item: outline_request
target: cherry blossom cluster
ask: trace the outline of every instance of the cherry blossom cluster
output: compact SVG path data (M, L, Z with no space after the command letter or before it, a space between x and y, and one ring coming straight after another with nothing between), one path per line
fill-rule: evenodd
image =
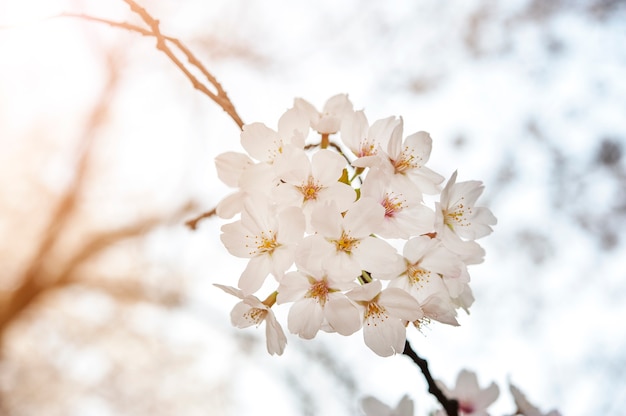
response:
M453 173L444 186L444 177L427 167L432 145L431 135L422 131L403 137L403 119L393 116L370 123L362 110L356 111L346 94L330 97L321 112L308 102L300 98L279 118L276 131L262 123L246 124L241 132L241 144L246 153L226 152L216 158L218 177L236 191L222 200L217 207L217 214L223 218L237 220L222 226L221 240L231 255L249 259L236 287L215 285L242 300L232 310L231 319L234 326L241 328L266 323L267 349L272 354L283 354L287 339L272 309L276 305L291 303L287 318L289 332L310 340L321 330L348 336L362 329L366 345L379 355L388 356L403 351L408 323L418 327L433 320L457 326L457 309L469 309L473 301L467 265L483 262L484 250L475 240L490 234L496 219L487 208L474 206L484 187L479 181L457 182L457 172ZM268 290L268 295L257 297L257 291ZM433 201L433 206L427 206L425 195Z

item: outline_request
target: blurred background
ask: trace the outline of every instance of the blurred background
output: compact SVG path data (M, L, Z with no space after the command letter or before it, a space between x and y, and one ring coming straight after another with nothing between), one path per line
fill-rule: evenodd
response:
M122 0L0 0L0 415L358 415L358 399L368 393L393 405L406 393L415 400L417 416L437 409L417 368L404 355L381 359L364 346L360 332L348 338L325 333L306 343L292 336L282 358L266 354L263 329L234 330L228 316L236 300L211 284L235 285L246 262L229 256L219 241L220 218L205 219L194 232L184 222L214 207L230 191L217 180L213 159L225 150L241 151L238 126L213 102L194 89L180 71L156 48L154 39L92 21L56 16L65 11L142 25ZM483 387L495 380L502 391L490 414L505 415L515 411L506 383L513 382L543 411L557 408L565 415L621 415L626 398L626 256L626 0L496 0L343 1L146 0L139 3L161 22L161 30L185 43L222 84L245 123L260 121L271 127L298 96L321 108L328 97L347 92L357 109L363 108L371 121L391 115L403 116L406 133L427 130L435 140L429 166L447 177L458 168L460 180L480 179L487 185L482 201L500 220L493 234L480 242L487 250L486 263L469 268L476 302L457 328L436 324L408 334L413 347L428 361L434 376L451 386L462 367L475 371ZM279 320L287 314L278 307Z

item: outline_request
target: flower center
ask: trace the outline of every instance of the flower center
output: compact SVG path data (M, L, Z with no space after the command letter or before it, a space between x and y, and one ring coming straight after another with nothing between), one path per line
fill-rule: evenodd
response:
M250 322L251 322L257 325L261 324L261 323L265 318L268 312L267 310L259 308L252 308L244 314L244 318Z
M366 307L365 317L368 326L371 325L377 326L381 322L385 320L389 317L386 312L385 308L374 301L368 303Z
M459 410L460 412L470 414L474 412L474 407L472 403L464 402L460 402L459 405Z
M314 178L310 176L308 179L307 183L299 187L300 191L303 195L305 201L313 200L317 199L318 192L323 188L319 185Z
M385 217L389 218L394 217L397 212L401 211L404 207L404 201L400 200L400 198L392 194L386 193L384 198L381 204L385 209Z
M471 222L468 220L468 216L472 214L471 208L465 206L463 202L464 198L462 196L458 203L456 204L449 210L444 211L444 221L447 226L453 230L455 225L463 227L471 226Z
M431 272L427 270L420 267L419 262L411 265L408 265L407 270L408 279L411 286L417 285L421 288L428 282L431 276Z
M360 144L360 148L358 153L357 155L358 157L362 157L371 156L377 154L377 151L374 143L369 141L365 138Z
M421 157L416 157L413 149L408 147L404 147L398 159L394 160L392 158L391 162L394 167L396 174L400 174L405 173L410 170L420 168Z
M305 297L312 298L316 299L323 307L328 298L329 288L326 280L320 280L312 284L309 289L305 296Z
M276 232L270 230L268 231L262 231L260 235L255 236L255 245L257 249L256 254L266 254L264 253L272 254L275 249L281 245L276 241Z
M342 230L342 234L339 240L334 240L335 245L337 251L343 251L350 254L352 249L359 245L358 244L359 240L351 237L349 234Z

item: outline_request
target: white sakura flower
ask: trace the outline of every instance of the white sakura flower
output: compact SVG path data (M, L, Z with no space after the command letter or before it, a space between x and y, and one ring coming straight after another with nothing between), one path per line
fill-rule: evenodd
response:
M298 98L294 99L294 107L300 110L308 115L310 122L310 126L315 130L321 134L331 134L336 133L339 129L342 121L345 116L353 113L353 106L351 102L348 98L347 94L338 94L327 100L323 108L322 112L318 112L315 107L304 99Z
M466 283L463 288L459 296L452 299L452 301L456 306L465 310L465 312L469 314L469 307L473 304L474 300L475 300L470 286Z
M278 122L278 132L259 122L245 125L240 136L242 145L249 155L261 162L273 163L274 159L283 153L288 145L303 149L305 140L309 131L309 122L307 114L295 108L286 111L281 117Z
M277 182L276 175L271 165L264 162L256 163L246 154L234 152L227 152L217 156L215 160L218 176L226 185L233 187L239 187L238 191L226 197L219 202L216 209L217 215L223 218L231 218L242 211L245 199L251 196L269 196L272 189L276 187Z
M274 300L272 295L266 301L262 302L256 297L251 295L245 295L241 290L228 286L216 284L214 285L232 295L237 297L242 300L235 305L231 313L231 319L232 325L238 328L246 328L256 324L257 328L264 320L266 324L266 343L267 349L270 354L282 355L286 345L287 341L286 337L271 308L266 303L273 304Z
M403 250L404 260L404 267L398 271L398 277L389 282L389 287L395 287L405 290L418 300L423 311L424 318L436 320L440 322L455 326L459 325L456 319L458 306L451 297L451 293L458 297L465 288L470 277L464 265L457 256L441 245L439 241L428 236L418 236L407 241ZM420 322L414 322L419 328Z
M435 320L439 322L453 326L460 326L456 318L457 314L456 310L457 306L447 294L439 293L434 293L426 298L420 303L424 316L427 320ZM416 321L418 322L413 322L418 329L422 325L422 321Z
M418 236L406 241L403 251L405 262L404 266L398 277L392 281L392 286L404 288L421 302L431 294L440 292L449 294L450 297L455 298L460 295L464 288L463 284L469 282L469 275L466 267L459 257L443 246L439 240L426 236Z
M475 207L475 203L483 191L484 187L480 181L469 181L456 183L457 172L455 171L446 185L441 194L440 201L437 208L438 214L441 222L460 237L470 240L475 240L489 234L493 231L490 225L494 225L498 222L495 217L487 207Z
M366 117L363 111L358 111L346 117L341 126L341 139L346 146L358 157L352 164L356 167L361 167L376 166L380 164L380 156L378 155L387 144L392 133L395 128L401 121L393 116L383 119L377 120L370 127Z
M291 153L289 157L281 158L276 165L277 174L280 181L274 192L276 203L301 207L309 224L312 211L315 207L329 201L334 201L342 212L347 210L356 198L356 192L351 186L339 181L346 163L345 159L337 153L326 149L322 149L316 152L310 161L305 152L298 150Z
M404 350L406 338L406 331L405 322L412 322L419 319L424 315L416 299L403 290L396 288L388 288L381 291L382 286L379 280L375 280L352 290L346 294L351 300L363 307L363 332L365 344L377 354L384 357L393 355Z
M344 215L334 202L319 206L312 214L311 223L317 234L305 238L299 251L307 250L314 258L322 259L324 268L343 276L342 281L351 281L360 275L364 269L376 277L389 275L391 264L402 259L394 248L384 240L371 236L382 222L384 215L384 208L372 198L361 198L353 204Z
M510 383L509 382L509 387L515 403L517 408L515 415L534 416L562 416L558 410L553 410L547 413L543 413L536 407L530 403L522 392L517 387Z
M215 163L218 177L222 182L231 187L239 187L239 180L244 171L249 167L256 163L246 154L232 151L230 152L226 152L219 155L215 158Z
M221 240L229 252L238 257L251 258L239 280L238 286L247 294L253 293L259 289L270 272L278 281L287 269L293 264L296 245L302 240L305 226L304 217L300 209L296 207L288 207L276 212L276 207L269 204L268 200L247 198L240 220L222 226Z
M482 390L479 386L476 373L463 369L457 376L456 384L453 390L448 389L442 382L436 381L437 386L439 387L447 398L459 400L459 416L488 416L487 408L496 400L499 394L499 388L494 382L488 387Z
M414 416L414 405L412 400L405 394L394 409L372 396L367 396L361 399L361 407L365 416Z
M361 187L361 196L366 197L371 197L377 200L385 210L384 220L377 234L385 238L400 238L407 239L412 236L428 233L433 230L435 217L435 213L421 202L421 195L410 188L405 187L391 176L378 169L369 171Z
M306 339L312 339L320 329L327 327L331 330L345 336L350 335L361 328L361 322L360 313L356 306L341 292L357 285L353 282L338 282L330 275L320 268L313 264L309 266L297 261L298 271L286 273L278 289L278 303L295 302L290 309L288 317L288 327L290 331Z
M473 240L467 241L463 240L441 221L442 216L439 206L436 206L436 212L435 229L437 230L436 234L446 248L458 255L461 260L467 265L475 264L479 264L484 261L485 251L480 244Z
M440 190L439 184L444 181L444 177L425 166L429 159L432 147L432 139L428 133L421 131L408 136L402 141L403 127L402 118L392 133L387 146L387 152L388 158L383 166L388 171L410 183L416 185L420 192L428 194L437 194Z

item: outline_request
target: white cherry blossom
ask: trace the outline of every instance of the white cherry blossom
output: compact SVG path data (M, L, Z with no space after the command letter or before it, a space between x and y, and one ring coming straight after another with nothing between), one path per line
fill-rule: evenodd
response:
M273 274L275 278L279 280L287 269L293 264L296 245L302 240L305 226L302 211L296 207L287 207L277 212L277 208L264 199L254 199L250 198L245 201L245 206L241 216L241 220L222 226L221 240L229 252L237 257L250 258L249 263L241 275L238 285L247 295L253 293L261 287L268 274Z
M276 131L259 122L244 125L243 129L240 136L242 145L249 155L256 160L263 162L272 163L274 159L284 152L287 146L293 146L297 148L304 148L304 143L309 131L309 122L307 114L295 108L286 111L280 118L278 122L278 130Z
M338 153L325 149L316 152L310 161L305 151L293 151L288 157L282 158L276 164L277 177L281 180L273 194L277 203L302 207L308 224L309 224L312 211L318 206L330 201L334 201L341 212L347 210L357 197L355 191L351 186L339 181L347 161ZM310 225L307 231L312 232Z
M439 184L443 183L444 177L424 165L429 161L432 145L432 140L429 134L422 131L409 135L403 141L403 123L401 118L399 123L392 133L387 146L387 158L382 167L405 181L407 188L412 183L418 188L420 192L427 194L437 194L440 190Z
M335 203L328 203L319 207L313 212L311 221L316 234L305 238L306 243L302 246L311 252L313 256L322 259L324 268L328 270L333 270L343 275L343 281L353 281L364 269L375 277L382 276L388 276L390 272L389 268L390 264L399 261L400 257L392 246L387 242L371 235L379 226L383 220L385 209L372 198L362 198L352 204L345 214L340 211Z
M384 219L376 234L385 238L400 238L407 239L412 236L428 233L432 231L434 227L435 215L434 211L423 204L420 194L407 188L392 175L388 175L381 170L376 169L369 172L363 183L361 190L361 196L375 198L385 210Z
M231 183L237 175L238 191L224 198L217 206L216 211L217 215L226 219L232 218L243 210L245 199L252 197L257 198L261 197L268 198L271 192L277 185L277 180L275 172L273 168L270 164L264 162L256 163L250 163L241 156L242 154L235 155L231 154L222 154L216 158L216 164L218 168L218 173L221 171L223 177Z
M306 339L312 339L321 328L326 327L342 335L350 335L361 328L361 321L360 314L355 304L350 301L343 292L357 285L353 282L341 282L336 280L324 270L312 264L312 268L300 263L297 271L287 273L282 280L278 290L277 303L294 302L290 309L288 317L288 327L290 331Z
M493 382L487 387L483 389L479 385L476 374L463 368L458 375L454 389L450 389L444 384L437 380L436 384L442 391L446 397L458 400L459 404L459 416L488 416L487 408L499 397L499 387Z
M229 286L215 284L215 286L242 300L235 305L231 312L231 321L232 325L238 328L246 328L256 324L257 328L264 321L266 325L266 344L268 352L272 355L276 354L281 356L284 351L287 341L286 337L270 306L263 302L253 295L245 295L243 291Z
M489 234L493 231L491 226L496 224L497 220L488 208L484 207L476 207L475 204L478 198L482 193L484 189L482 182L478 181L469 181L456 183L457 173L455 170L442 192L438 208L441 218L442 223L460 237L469 240L474 240L485 236Z
M560 412L556 410L549 411L548 413L544 413L539 409L529 402L523 392L513 384L509 384L510 391L512 395L517 408L515 415L532 416L561 416Z
M400 120L393 116L382 119L376 121L370 126L364 112L358 111L350 115L346 116L341 126L341 140L352 152L358 158L351 164L356 167L362 167L375 166L380 164L378 153L386 146L395 127L400 123Z
M391 407L372 396L367 396L361 399L361 407L365 416L414 416L414 405L412 400L406 395L404 395L395 408L391 408Z
M405 243L403 254L405 261L404 266L398 278L394 279L392 286L402 287L421 301L431 294L442 291L454 298L458 297L464 289L463 284L469 282L469 275L465 265L458 256L443 246L438 239L426 235L412 238Z
M346 94L337 94L326 101L322 111L320 112L311 104L307 101L301 98L294 99L294 108L299 109L309 117L311 127L318 132L322 134L331 134L335 133L340 129L342 119L353 112L353 105Z
M378 279L352 290L345 295L361 307L363 311L363 333L365 344L378 355L385 357L400 353L404 350L406 335L405 321L412 322L421 318L423 313L416 299L403 290L396 288L389 288L382 290L382 286Z

